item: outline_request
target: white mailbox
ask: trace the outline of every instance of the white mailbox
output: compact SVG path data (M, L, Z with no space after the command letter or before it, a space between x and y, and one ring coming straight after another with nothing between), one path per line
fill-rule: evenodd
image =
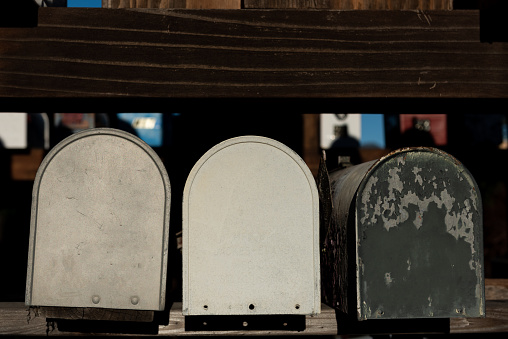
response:
M98 128L83 131L72 135L61 142L48 153L37 172L33 189L26 294L26 305L38 306L100 308L163 311L165 303L166 275L170 208L170 182L162 162L151 148L136 136L116 129Z
M227 140L215 146L202 156L190 172L185 186L183 200L183 314L187 316L202 315L311 315L320 313L319 200L315 181L305 162L293 151L279 142L268 138L255 136L243 136Z

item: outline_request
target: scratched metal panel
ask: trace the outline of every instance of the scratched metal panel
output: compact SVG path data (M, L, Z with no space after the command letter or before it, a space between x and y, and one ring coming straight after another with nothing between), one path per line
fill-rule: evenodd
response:
M227 140L210 149L194 166L186 182L183 199L183 315L203 315L316 314L320 312L319 221L319 201L315 180L305 163L295 152L275 140L256 136L244 136Z
M468 317L485 317L484 279L482 233L482 209L479 189L471 175L463 165L451 156L436 149L426 148L401 149L381 159L373 165L359 186L356 199L357 278L357 307L359 319L389 318Z
M170 187L169 179L163 164L153 150L145 143L130 133L108 128L98 128L77 133L63 140L48 153L38 170L33 189L31 223L25 304L39 306L78 307L94 307L120 309L159 310L164 309L169 225Z
M319 181L320 187L325 184L325 188L321 193L320 199L324 206L320 212L321 222L321 228L320 233L322 238L321 265L323 302L330 306L348 314L350 307L356 311L355 300L356 287L355 274L350 271L352 266L354 271L356 251L354 249L356 241L350 236L354 231L354 210L350 212L355 195L362 180L367 172L377 160L375 160L327 173L325 165L320 166ZM326 184L329 179L330 192L326 192Z

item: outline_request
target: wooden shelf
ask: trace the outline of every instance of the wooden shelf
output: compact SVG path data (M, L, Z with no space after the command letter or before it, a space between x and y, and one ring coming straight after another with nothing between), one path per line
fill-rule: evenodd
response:
M39 8L37 28L0 28L0 98L69 98L264 99L362 99L412 98L429 99L458 98L508 98L508 70L505 66L508 53L506 42L490 42L481 40L485 34L479 10L390 10L386 11L368 10L356 11L275 9L269 10L114 9L96 8Z
M185 331L185 319L182 313L181 302L174 302L168 316L167 325L159 325L155 334L162 336L199 335L308 335L337 335L340 331L340 326L337 322L334 310L323 304L321 313L316 316L306 316L305 331L262 331L258 330L232 331ZM483 333L503 333L508 332L508 279L486 279L486 318L451 318L449 326L449 333L454 334ZM46 319L42 313L37 316L32 311L29 317L28 307L21 302L8 303L4 302L0 304L0 335L46 335L47 326ZM50 329L50 335L84 335L79 332L61 332L58 328Z

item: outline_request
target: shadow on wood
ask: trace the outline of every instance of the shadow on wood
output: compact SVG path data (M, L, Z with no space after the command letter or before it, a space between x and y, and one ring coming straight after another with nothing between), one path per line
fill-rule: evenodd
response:
M79 320L57 319L47 318L48 323L55 322L57 327L60 332L70 332L93 333L99 333L104 334L108 333L125 334L158 334L159 325L153 322L149 323L139 323L133 322L113 321L91 320Z
M160 311L127 310L115 309L93 308L57 307L41 307L48 323L54 323L60 332L69 332L92 333L105 334L109 333L120 334L138 334L157 335L160 325L166 326L169 324L170 312L173 305L172 301L166 299L165 310Z
M185 331L213 331L236 330L274 330L297 331L304 331L306 327L305 320L305 315L228 315L202 316L185 316Z
M90 312L82 311L83 316L79 317L78 315L67 312L59 317L57 313L53 312L48 312L50 308L45 308L46 319L48 323L54 322L60 332L100 333L101 334L111 333L120 334L143 334L154 335L158 334L159 326L163 325L165 326L169 324L170 311L172 303L166 305L167 310L161 311L143 311L121 310L95 309L87 308ZM52 308L53 310L58 309L62 310L64 308ZM63 319L64 316L69 319Z
M437 334L446 334L450 333L450 318L397 319L374 319L359 321L356 319L356 315L348 315L338 310L335 310L336 319L337 323L338 335L349 334L414 334L418 333Z

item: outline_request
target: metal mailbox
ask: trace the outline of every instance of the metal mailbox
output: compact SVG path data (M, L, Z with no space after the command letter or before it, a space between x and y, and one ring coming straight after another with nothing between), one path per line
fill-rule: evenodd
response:
M418 147L399 149L380 159L345 168L330 173L328 187L331 191L327 198L327 180L320 180L321 197L328 217L323 217L322 286L324 301L329 305L347 314L356 315L358 320L377 319L485 317L485 305L482 232L482 208L480 194L477 184L469 172L457 159L438 149ZM327 178L320 172L320 178Z
M227 140L215 146L202 156L190 172L185 186L183 200L183 315L311 315L320 313L319 216L319 199L315 181L308 167L296 153L281 143L268 138L256 136L243 136Z
M162 162L151 148L137 137L129 133L109 128L97 128L79 132L63 140L50 151L44 159L35 178L33 189L25 304L35 306L102 308L132 310L163 310L165 303L166 275L170 206L170 181Z

